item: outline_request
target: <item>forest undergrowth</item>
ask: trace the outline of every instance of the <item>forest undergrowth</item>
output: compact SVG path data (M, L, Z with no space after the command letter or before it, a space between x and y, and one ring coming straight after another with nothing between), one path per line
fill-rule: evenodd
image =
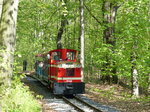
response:
M29 90L29 88L22 83L21 80L22 77L15 76L12 81L12 83L11 87L7 88L4 86L1 87L0 96L1 96L0 99L0 103L1 111L4 112L39 112L41 111L41 107L36 98Z
M95 101L105 105L109 105L118 109L123 112L149 112L150 108L150 102L149 104L150 98L150 97L147 96L143 94L139 94L141 95L137 98L132 97L131 92L131 90L120 85L116 84L112 84L110 85L106 83L105 84L94 82L89 81L85 80L87 81L86 86L86 92L85 96L86 96Z

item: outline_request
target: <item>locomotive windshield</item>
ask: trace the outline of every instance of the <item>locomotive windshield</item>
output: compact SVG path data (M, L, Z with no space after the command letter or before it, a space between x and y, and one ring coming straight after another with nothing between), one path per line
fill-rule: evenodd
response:
M67 52L67 59L72 60L74 60L75 56L75 53L73 52Z
M52 59L55 60L60 60L60 52L53 52L52 55Z

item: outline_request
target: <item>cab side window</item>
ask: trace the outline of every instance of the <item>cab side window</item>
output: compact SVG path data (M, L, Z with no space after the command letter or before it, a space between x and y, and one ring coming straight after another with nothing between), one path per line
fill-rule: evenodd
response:
M75 53L73 52L67 52L67 57L66 55L67 59L72 60L74 60Z
M52 59L55 60L60 60L60 52L52 52Z

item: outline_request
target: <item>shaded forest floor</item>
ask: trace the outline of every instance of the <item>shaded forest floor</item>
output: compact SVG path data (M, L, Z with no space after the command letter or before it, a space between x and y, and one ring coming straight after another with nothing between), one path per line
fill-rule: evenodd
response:
M130 90L125 88L121 86L115 85L100 84L90 83L86 83L86 93L83 95L93 100L96 102L99 102L101 104L108 105L114 107L122 112L150 112L150 98L142 96L140 98L136 99L131 98L131 95ZM47 92L42 94L40 93L42 92L38 89L37 88L38 86L36 87L32 86L32 82L31 84L29 84L30 80L26 85L30 86L30 89L32 92L35 87L37 90L34 90L34 93L37 95L45 96L46 93L46 95L48 94L49 96L49 89L46 89ZM39 101L43 109L43 112L57 112L48 106L47 108L47 104L44 101L40 100ZM43 89L42 87L42 91L43 93ZM34 81L33 85L35 83ZM39 92L40 94L38 94Z
M86 96L93 100L102 104L108 105L114 107L118 109L122 112L150 112L150 96L149 98L143 97L136 99L131 98L130 91L131 90L129 90L117 85L103 85L90 83L86 83L86 92L85 96Z

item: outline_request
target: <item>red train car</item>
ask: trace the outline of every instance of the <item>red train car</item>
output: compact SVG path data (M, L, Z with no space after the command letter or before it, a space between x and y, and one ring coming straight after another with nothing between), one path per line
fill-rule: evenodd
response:
M35 56L43 58L42 59L41 61L37 62L36 61L35 67L36 73L40 80L46 81L49 85L49 86L52 90L54 94L80 94L84 93L85 89L85 85L81 78L81 65L77 60L77 52L76 50L68 49L55 49L57 50L48 51L50 52L43 54L39 54Z

